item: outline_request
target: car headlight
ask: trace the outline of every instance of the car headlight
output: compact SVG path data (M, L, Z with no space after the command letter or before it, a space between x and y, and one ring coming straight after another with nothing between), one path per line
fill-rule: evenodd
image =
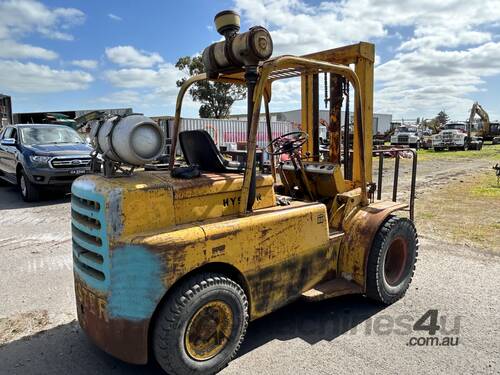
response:
M41 167L48 166L48 163L51 157L47 156L31 155L30 158L31 162L35 165Z

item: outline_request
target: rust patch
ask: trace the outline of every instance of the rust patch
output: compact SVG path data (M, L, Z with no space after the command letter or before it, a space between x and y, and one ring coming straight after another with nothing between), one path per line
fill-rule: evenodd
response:
M365 288L366 280L366 270L368 258L372 243L376 233L384 219L393 212L404 207L405 205L394 203L390 205L381 206L377 201L376 205L365 207L361 209L352 216L346 224L346 234L342 242L339 258L339 273L352 274L354 281Z
M268 237L267 236L267 235L271 229L272 228L263 227L265 228L260 229L260 234L262 238Z
M262 316L300 297L302 291L311 287L323 279L329 268L324 266L327 259L328 248L319 249L306 256L300 255L295 256L283 262L267 267L257 269L245 275L248 281L252 296L252 319Z
M207 240L217 240L229 237L238 235L241 231L241 229L233 229L235 230L228 231L224 231L217 233L212 234L208 236L207 235Z
M103 319L101 314L105 313L105 300L99 294L84 287L78 277L75 277L75 289L78 321L83 330L92 340L96 345L109 354L126 362L137 364L143 364L147 363L148 357L148 331L150 320L148 319L137 321L118 319Z
M217 257L225 254L225 245L221 245L212 248L212 257Z

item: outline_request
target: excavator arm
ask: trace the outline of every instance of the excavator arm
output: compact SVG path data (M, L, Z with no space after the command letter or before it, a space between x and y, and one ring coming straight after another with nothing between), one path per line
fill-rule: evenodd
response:
M482 135L487 134L490 132L490 123L489 116L488 114L478 102L474 102L474 103L471 109L468 127L468 135L470 138L470 132L474 118L476 114L480 117L483 123Z

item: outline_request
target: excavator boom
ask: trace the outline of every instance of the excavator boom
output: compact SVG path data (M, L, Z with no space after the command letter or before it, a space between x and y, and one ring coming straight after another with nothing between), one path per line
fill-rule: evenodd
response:
M488 113L484 110L484 109L478 102L474 102L470 112L470 116L468 124L468 130L467 128L468 135L470 138L470 133L473 121L476 114L481 118L483 125L483 127L481 132L482 136L490 133L490 122Z

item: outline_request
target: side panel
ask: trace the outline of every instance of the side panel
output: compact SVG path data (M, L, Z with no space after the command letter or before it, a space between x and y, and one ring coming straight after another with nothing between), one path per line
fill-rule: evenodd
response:
M147 189L139 189L124 191L122 199L117 199L113 201L117 203L117 212L110 213L119 219L113 221L118 225L123 225L121 236L127 236L135 233L139 233L156 230L163 228L167 228L175 224L173 213L173 193L171 189L164 189L151 188Z
M276 207L271 209L256 211L249 217L226 220L170 232L146 238L135 239L134 242L148 248L163 258L166 271L164 280L165 288L169 288L182 276L207 263L217 262L230 264L238 269L246 279L250 290L251 318L254 319L270 312L299 296L302 291L309 288L323 278L331 261L331 251L328 245L328 231L325 205L320 204L310 204L297 207Z
M237 214L239 210L241 197L241 189L234 191L222 191L218 193L213 193L209 195L181 198L176 197L174 201L175 213L175 220L176 224L180 224L220 217ZM271 184L267 186L257 186L256 191L256 200L253 207L257 210L261 208L273 206L275 203L274 191Z

